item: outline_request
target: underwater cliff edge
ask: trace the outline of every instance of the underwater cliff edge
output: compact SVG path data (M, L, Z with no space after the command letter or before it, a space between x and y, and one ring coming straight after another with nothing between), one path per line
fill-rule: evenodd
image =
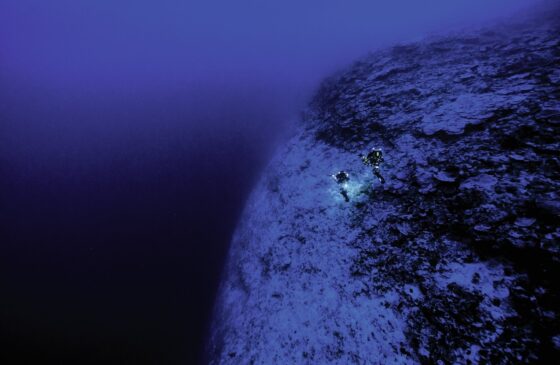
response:
M251 196L235 234L219 296L208 350L213 364L478 364L547 363L560 355L560 224L560 16L557 10L540 19L408 44L373 53L325 81L306 112L298 132L274 157ZM380 170L387 182L381 184L357 155L373 147L382 148L385 158ZM347 203L330 175L340 170L348 171Z

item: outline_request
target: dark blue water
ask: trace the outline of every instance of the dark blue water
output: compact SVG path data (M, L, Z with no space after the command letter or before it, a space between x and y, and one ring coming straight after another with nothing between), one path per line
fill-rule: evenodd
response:
M5 96L0 113L2 124L0 199L0 224L2 239L0 266L2 297L0 308L2 355L23 363L112 364L176 364L194 363L199 355L227 245L246 196L269 150L266 146L274 139L275 130L244 127L244 120L271 118L270 112L248 107L232 96L238 108L223 102L215 104L223 110L203 112L187 105L188 96L156 100L114 100L108 105L95 98L90 100L37 96L25 92L21 100L17 93ZM229 128L219 118L238 119L235 130L216 130L214 123Z

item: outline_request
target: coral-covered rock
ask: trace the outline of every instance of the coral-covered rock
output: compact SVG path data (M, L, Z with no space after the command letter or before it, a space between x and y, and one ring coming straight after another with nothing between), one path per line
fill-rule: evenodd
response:
M310 107L298 133L277 153L249 200L233 241L214 321L210 350L215 364L450 364L485 363L501 364L543 362L559 355L560 315L560 202L560 81L560 31L557 13L546 19L464 35L433 39L374 53L324 83ZM382 147L385 161L380 170L387 183L381 184L357 156L371 147ZM349 171L350 180L344 186L351 202L346 202L330 175L341 170Z

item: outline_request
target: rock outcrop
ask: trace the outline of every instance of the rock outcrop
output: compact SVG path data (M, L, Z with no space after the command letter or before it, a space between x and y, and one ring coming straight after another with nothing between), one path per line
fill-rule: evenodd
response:
M345 71L326 80L305 115L301 129L274 158L251 197L234 238L214 321L210 350L215 364L452 364L484 363L503 364L544 362L559 355L560 343L560 156L560 20L555 13L545 19L399 46L369 55ZM382 147L386 160L381 170L387 182L381 185L356 156L371 147ZM343 169L351 173L347 189L350 200L347 204L329 175Z

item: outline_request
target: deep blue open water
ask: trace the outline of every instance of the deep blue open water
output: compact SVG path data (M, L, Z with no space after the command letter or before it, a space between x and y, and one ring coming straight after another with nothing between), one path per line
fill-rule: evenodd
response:
M274 132L257 131L263 139L255 138L256 129L223 130L219 136L214 128L196 128L182 122L183 103L165 100L146 107L145 100L106 105L81 100L36 97L35 103L28 99L18 100L13 96L1 109L2 129L0 196L0 226L2 237L0 261L1 298L0 309L2 356L19 363L110 364L177 364L194 363L200 354L224 257L241 208L268 150L263 144L272 140ZM229 115L211 115L199 124L211 125L215 118L267 118L266 113L251 115L221 105Z

